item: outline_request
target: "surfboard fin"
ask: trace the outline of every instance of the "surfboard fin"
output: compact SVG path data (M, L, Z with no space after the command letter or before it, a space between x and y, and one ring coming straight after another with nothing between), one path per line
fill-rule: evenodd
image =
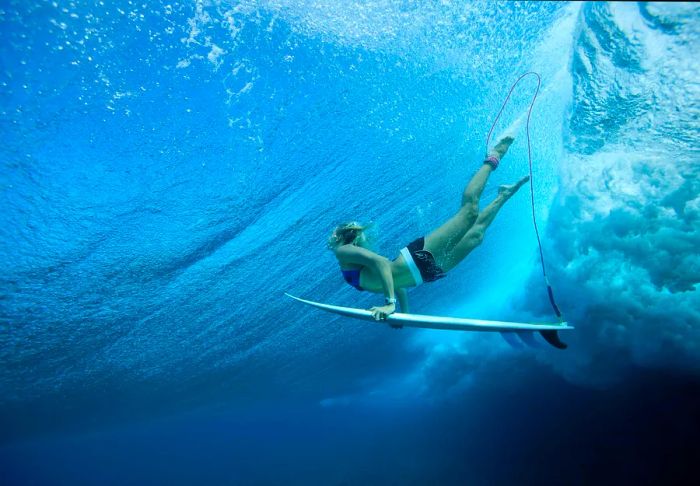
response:
M556 348L561 349L567 349L568 345L561 341L557 331L555 330L548 330L546 331L539 331L543 338L550 344Z
M523 342L518 338L517 333L513 332L508 332L502 331L500 333L503 338L512 348L517 349L523 349L525 346Z
M521 332L517 333L518 338L527 346L534 349L541 349L546 346L542 341L542 340L537 338L535 332L529 331L531 332Z

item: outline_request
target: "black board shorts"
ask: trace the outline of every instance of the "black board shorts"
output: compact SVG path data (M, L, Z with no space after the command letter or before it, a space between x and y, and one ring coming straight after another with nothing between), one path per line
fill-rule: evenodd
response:
M409 243L401 252L416 282L416 286L424 282L432 282L446 276L446 273L437 264L433 255L430 251L424 249L425 239L423 236Z

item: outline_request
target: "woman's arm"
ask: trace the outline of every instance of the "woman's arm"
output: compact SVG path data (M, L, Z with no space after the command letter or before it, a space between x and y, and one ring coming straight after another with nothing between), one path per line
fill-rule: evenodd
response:
M396 289L396 293L400 307L402 313L410 313L409 309L407 292L405 288Z
M359 264L370 268L379 276L387 303L385 306L373 307L370 309L373 313L374 319L379 320L385 318L390 314L394 313L396 309L396 305L390 301L395 301L395 294L393 278L391 271L391 266L388 259L369 250L359 247L350 245L346 245L336 250L336 255L341 263Z
M380 257L383 261L378 261L373 269L379 274L384 292L386 305L373 307L369 310L373 313L373 317L377 320L385 319L389 315L396 311L396 302L393 278L389 261L385 257Z

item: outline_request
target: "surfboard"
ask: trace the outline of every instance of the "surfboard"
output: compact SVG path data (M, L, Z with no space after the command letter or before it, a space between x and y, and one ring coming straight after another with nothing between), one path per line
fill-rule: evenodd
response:
M559 323L524 323L463 318L445 317L415 314L395 313L390 315L384 320L376 321L369 310L331 305L304 299L285 293L290 298L313 307L332 313L352 318L390 325L430 329L462 331L496 332L555 331L575 329L565 322Z

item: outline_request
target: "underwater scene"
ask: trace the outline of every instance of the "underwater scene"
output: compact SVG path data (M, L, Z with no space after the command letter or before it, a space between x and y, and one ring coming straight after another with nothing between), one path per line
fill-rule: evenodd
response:
M0 4L0 485L488 485L693 484L700 452L700 7L696 3L442 1L434 0L3 0ZM342 309L312 307L289 296Z

